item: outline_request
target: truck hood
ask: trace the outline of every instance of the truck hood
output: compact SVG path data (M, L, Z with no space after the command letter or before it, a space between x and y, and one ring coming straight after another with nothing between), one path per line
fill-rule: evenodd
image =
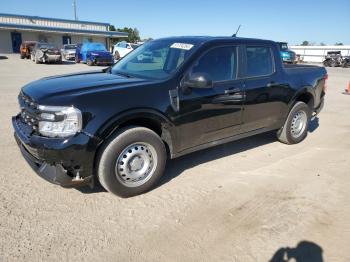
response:
M119 75L107 73L100 71L89 71L80 73L70 74L48 77L29 83L22 88L22 92L26 95L32 98L35 102L40 104L45 103L45 100L54 97L74 95L77 95L96 90L111 88L124 88L128 86L138 84L149 81L147 80L136 78L129 78Z

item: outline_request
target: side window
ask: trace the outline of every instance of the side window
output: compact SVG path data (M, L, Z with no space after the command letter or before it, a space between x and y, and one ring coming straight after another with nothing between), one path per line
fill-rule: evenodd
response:
M232 80L236 79L237 63L236 47L228 46L230 47L220 47L212 49L199 59L195 64L192 69L190 73L191 75L196 73L205 74L209 77L210 80L214 81L221 81Z
M246 73L247 77L251 77L269 75L273 73L274 69L274 61L272 55L271 49L268 47L259 47L247 46L246 48L246 52L247 64Z

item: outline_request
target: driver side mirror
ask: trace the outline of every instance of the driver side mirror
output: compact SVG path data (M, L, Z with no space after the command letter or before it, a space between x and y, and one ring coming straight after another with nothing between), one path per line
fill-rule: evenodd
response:
M212 88L213 86L213 81L209 79L208 75L203 73L194 73L194 74L190 76L187 80L184 81L184 87L191 88Z

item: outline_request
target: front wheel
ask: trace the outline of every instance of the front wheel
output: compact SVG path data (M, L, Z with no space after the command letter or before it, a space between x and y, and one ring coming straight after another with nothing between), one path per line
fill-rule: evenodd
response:
M165 168L167 156L165 146L160 137L153 131L147 128L134 126L122 129L110 138L101 149L98 160L97 176L102 186L107 190L112 193L122 197L129 197L141 194L151 189L163 174Z
M86 62L88 66L90 66L94 65L93 61L89 58L87 58Z
M293 107L290 112L286 120L284 125L277 133L277 138L282 142L288 144L294 144L298 143L302 141L306 138L308 131L309 124L311 116L311 111L308 105L303 102L297 102Z

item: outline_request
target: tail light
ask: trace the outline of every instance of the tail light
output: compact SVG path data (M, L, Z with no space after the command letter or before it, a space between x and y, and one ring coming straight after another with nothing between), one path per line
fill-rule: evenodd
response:
M328 74L325 74L324 78L324 82L323 91L326 92L327 88L327 86Z

